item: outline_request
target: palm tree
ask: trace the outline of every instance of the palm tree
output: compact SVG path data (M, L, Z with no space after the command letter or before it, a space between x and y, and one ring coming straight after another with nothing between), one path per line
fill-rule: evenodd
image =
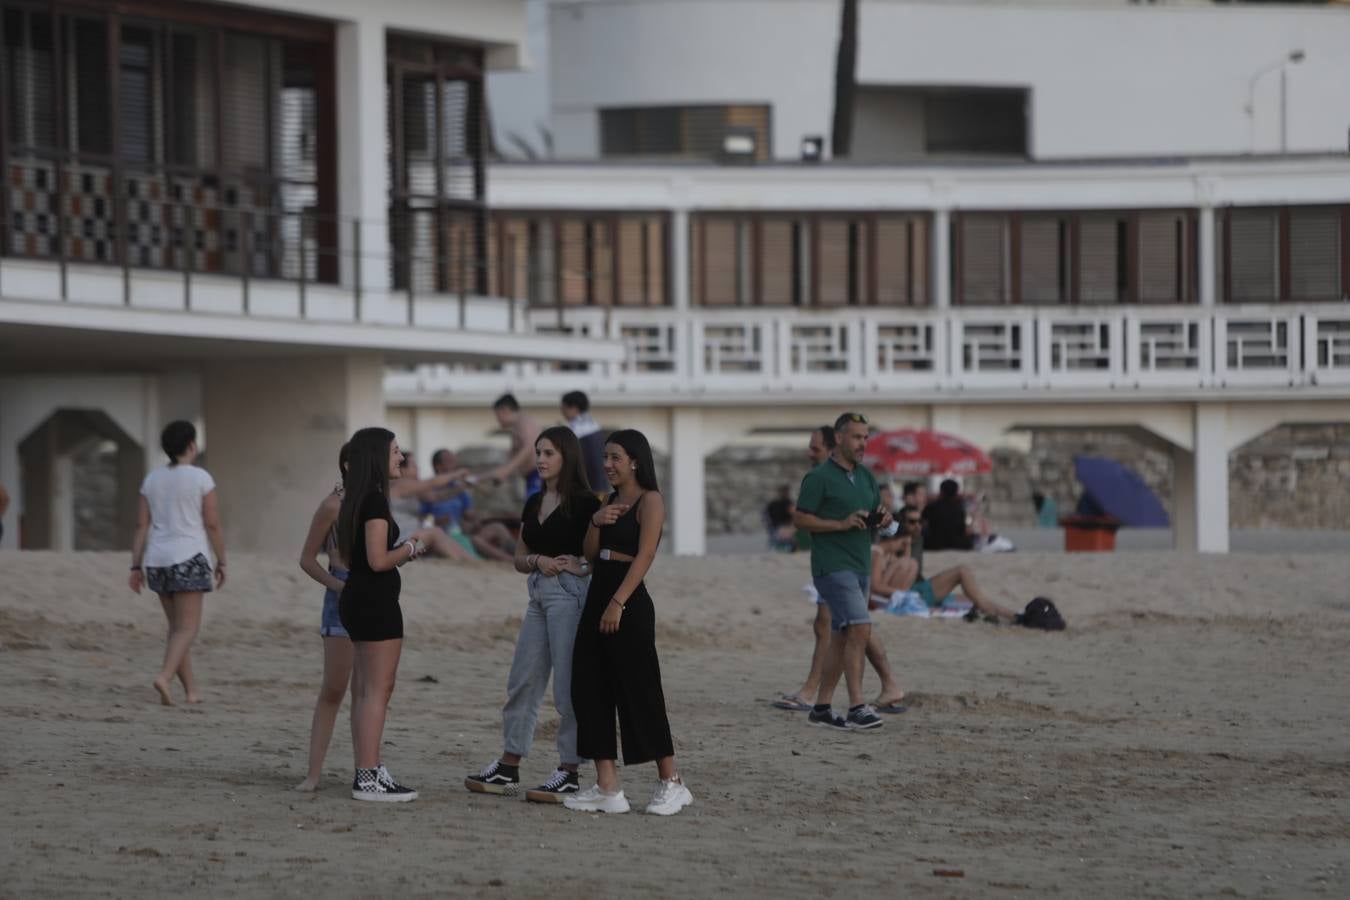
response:
M858 19L858 0L842 0L841 23L836 65L834 106L831 154L834 158L846 158L850 155L855 98Z

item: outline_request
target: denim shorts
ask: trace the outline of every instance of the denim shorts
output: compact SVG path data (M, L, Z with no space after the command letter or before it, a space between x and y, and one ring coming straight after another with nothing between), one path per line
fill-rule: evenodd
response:
M838 571L813 578L813 583L820 598L830 609L832 631L840 631L851 625L871 624L868 604L870 580L869 575L848 571Z
M342 624L339 611L339 593L327 588L324 597L321 619L321 627L320 634L325 637L345 637L349 636ZM329 568L330 574L346 583L348 576L348 572L341 569Z

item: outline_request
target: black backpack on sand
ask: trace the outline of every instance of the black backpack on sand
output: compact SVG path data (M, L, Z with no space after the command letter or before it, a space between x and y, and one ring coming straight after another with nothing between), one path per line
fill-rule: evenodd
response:
M1025 608L1022 614L1016 618L1015 622L1029 628L1037 628L1049 631L1063 631L1067 624L1051 600L1044 597L1035 597Z

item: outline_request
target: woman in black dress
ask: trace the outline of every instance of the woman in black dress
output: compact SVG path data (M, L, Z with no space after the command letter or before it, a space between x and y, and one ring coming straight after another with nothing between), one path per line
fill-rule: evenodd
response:
M597 784L564 800L564 806L577 811L623 813L631 809L619 785L616 762L618 755L614 722L617 713L627 767L655 760L661 782L645 812L670 816L694 801L676 768L654 639L655 610L643 580L654 560L665 519L664 499L658 490L651 450L645 436L633 429L612 433L605 444L604 469L614 491L591 520L583 550L595 569L573 647L572 698L578 726L577 754L595 761Z
M338 602L341 621L353 644L352 700L351 717L356 771L351 794L357 800L404 802L417 799L417 792L397 783L378 759L382 733L402 648L403 626L399 597L401 582L397 567L419 556L425 548L420 531L401 543L388 503L390 478L398 478L403 457L393 433L383 428L365 428L352 435L344 494L338 516L338 546L341 557L349 563L349 575Z
M474 792L513 796L519 791L519 764L530 751L542 699L552 672L554 702L561 719L557 734L559 766L545 782L524 794L529 801L558 803L579 790L575 719L571 701L571 669L577 628L589 582L589 564L581 554L589 522L600 506L588 483L578 439L568 426L555 426L544 431L535 442L536 468L545 488L526 499L515 557L515 570L528 575L529 602L524 615L507 684L507 701L502 710L504 753L481 771L466 778L465 787Z

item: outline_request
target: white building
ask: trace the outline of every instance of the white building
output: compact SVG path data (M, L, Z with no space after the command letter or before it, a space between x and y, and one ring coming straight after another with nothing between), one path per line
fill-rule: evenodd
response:
M569 163L493 166L490 185L496 290L527 304L527 328L622 340L629 354L622 364L456 368L390 375L391 415L427 443L454 445L473 438L481 406L507 388L552 419L562 390L585 388L610 422L641 426L672 459L675 550L696 553L704 549L704 458L726 444L820 424L845 407L862 409L884 424L934 426L991 446L1014 427L1121 427L1146 436L1174 454L1178 545L1218 552L1228 549L1227 454L1279 423L1350 421L1350 166L1347 156L1350 10L1106 4L862 2L854 162L796 163L803 136L830 134L839 3L754 0L560 0L551 5L549 67L557 155ZM758 164L716 165L725 135L755 135ZM977 127L1008 124L1024 143L1010 147L1007 132Z
M115 516L128 543L140 477L164 459L157 448L161 426L175 417L199 422L232 547L292 553L308 512L332 483L336 448L355 427L384 421L384 365L498 359L621 359L618 346L517 334L521 305L487 297L484 73L519 64L525 5L515 0L408 0L380 5L340 0L280 0L265 4L144 3L134 15L112 0L44 3L0 2L0 208L0 480L17 499L5 518L4 547L78 547L72 498L79 460L96 444L115 454Z

